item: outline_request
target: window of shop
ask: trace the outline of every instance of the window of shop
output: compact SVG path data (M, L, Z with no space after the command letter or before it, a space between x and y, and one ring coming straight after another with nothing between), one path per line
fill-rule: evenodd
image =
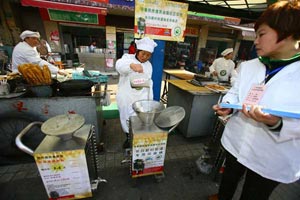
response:
M63 51L66 57L66 59L78 60L78 58L77 53L81 51L80 47L84 46L88 47L86 49L91 45L92 41L96 41L96 47L98 48L102 48L102 49L106 48L106 42L105 29L104 27L94 26L79 25L65 24L60 24L60 28L63 38L62 42L63 42L62 46L64 46Z
M197 37L187 36L186 35L184 42L180 42L166 41L165 48L164 68L179 68L184 66L180 66L180 63L184 61L184 64L181 65L191 64L195 62L197 43Z

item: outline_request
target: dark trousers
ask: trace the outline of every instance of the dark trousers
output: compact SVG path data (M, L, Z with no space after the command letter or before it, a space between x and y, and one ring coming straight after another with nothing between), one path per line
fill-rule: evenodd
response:
M246 173L245 177L245 181L244 183L240 200L267 200L274 189L279 183L279 182L274 181L267 179L248 169L237 161L237 159L228 152L226 152L225 170L222 178L219 190L219 200L230 200L232 199L238 184L242 176Z

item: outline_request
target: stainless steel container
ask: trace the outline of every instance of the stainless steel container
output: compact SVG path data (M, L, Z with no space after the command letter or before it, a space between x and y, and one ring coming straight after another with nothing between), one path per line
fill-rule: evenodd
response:
M74 52L76 53L80 53L80 52L79 48L74 48Z
M159 113L165 108L163 103L157 101L151 100L141 100L134 102L132 105L133 110L135 111L137 115L144 124L150 125L152 124L156 114Z
M70 53L69 47L68 44L64 44L64 49L65 53Z
M80 52L83 53L88 53L89 51L89 47L87 46L79 46Z
M99 54L103 53L103 49L101 48L95 48L94 51L94 53L98 53Z

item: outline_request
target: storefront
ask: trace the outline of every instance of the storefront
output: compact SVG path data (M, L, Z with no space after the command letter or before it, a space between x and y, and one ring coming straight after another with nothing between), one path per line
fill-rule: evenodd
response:
M165 47L165 49L164 68L172 69L173 68L180 68L180 62L184 61L186 63L191 64L195 61L198 39L199 29L196 27L187 27L185 33L185 35L184 42L181 42L167 41Z
M77 53L81 46L89 46L92 41L96 41L96 45L100 52L108 47L106 26L114 27L115 31L115 59L119 58L125 53L127 53L130 42L134 40L134 19L132 15L121 15L122 13L110 13L103 7L92 7L93 11L87 10L91 13L80 12L80 15L73 11L66 10L60 12L59 10L44 8L40 5L29 5L23 6L25 2L37 2L35 1L21 1L22 5L14 9L16 17L16 25L21 29L14 31L16 39L23 29L36 30L40 32L42 37L46 39L50 45L53 52L60 52L63 61L70 60L77 63L79 60ZM232 27L225 27L226 24L239 24L239 19L218 16L218 19L214 16L207 15L203 16L198 13L194 13L188 12L188 18L183 42L166 41L164 52L164 68L178 68L178 63L183 59L188 58L187 63L194 64L200 61L209 64L218 56L223 49L233 46L235 50L234 55L240 57L239 46L237 43L241 42L241 47L249 48L249 42L244 43L243 38L239 38L238 35L241 31ZM132 11L119 6L119 9L123 9L123 14ZM205 30L204 26L208 26L207 35L203 34ZM209 57L206 56L209 52ZM114 5L113 8L118 7Z

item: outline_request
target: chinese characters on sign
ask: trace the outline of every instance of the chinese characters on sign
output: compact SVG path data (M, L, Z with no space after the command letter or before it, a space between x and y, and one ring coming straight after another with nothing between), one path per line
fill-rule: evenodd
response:
M69 199L75 199L87 197L91 197L92 195L89 176L88 172L86 159L84 150L69 150L71 151L56 152L42 153L38 153L34 154L34 157L41 176L48 195L50 199L54 198Z
M162 173L163 171L164 162L167 140L167 132L162 132L162 133L134 135L133 136L132 162L132 176L135 177Z
M135 38L141 38L146 35L154 39L166 40L173 41L184 41L184 32L186 28L187 13L188 9L188 4L168 1L154 0L145 0L141 1L137 0L135 2L135 27L134 25Z

